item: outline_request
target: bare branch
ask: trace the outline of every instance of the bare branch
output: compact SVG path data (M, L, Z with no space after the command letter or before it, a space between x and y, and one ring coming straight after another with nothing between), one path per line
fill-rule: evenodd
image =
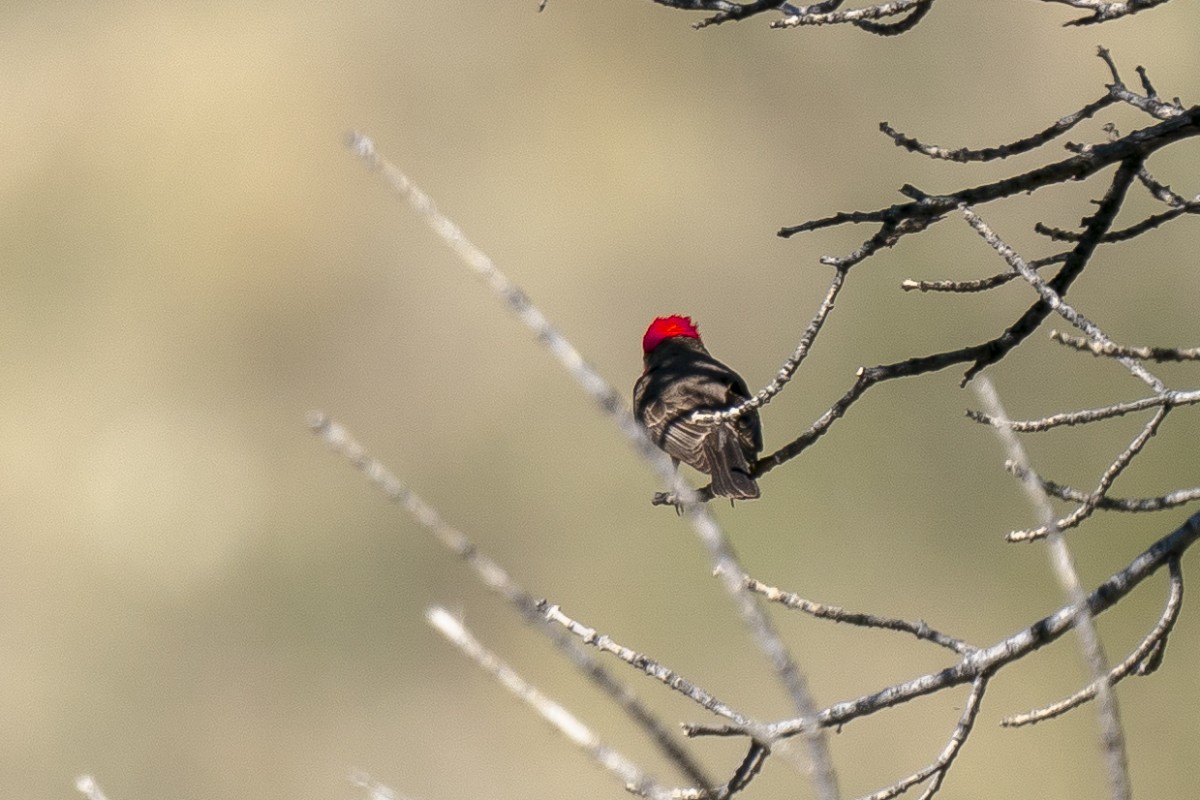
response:
M1054 513L1048 498L1034 479L1021 482L1031 504L1037 511L1048 534L1051 562L1060 583L1071 604L1073 623L1078 635L1081 649L1092 675L1098 702L1102 743L1106 757L1108 776L1113 800L1129 800L1131 793L1128 760L1116 697L1112 691L1107 658L1072 555L1060 528L1054 522ZM1009 428L997 427L996 431L1009 454L1009 459L1029 472L1028 458L1017 436ZM1006 416L990 379L985 378L975 387L980 399L994 417Z
M1151 512L1169 509L1200 500L1200 487L1180 489L1155 497L1125 498L1102 497L1096 504L1097 510L1110 510L1122 512ZM1073 502L1087 502L1092 493L1046 480L1031 472L1026 473L1022 467L1009 461L1004 467L1024 481L1027 475L1038 482L1043 491L1054 497Z
M894 129L886 122L880 123L880 130L892 139L897 146L936 159L948 160L963 163L978 161L984 162L1008 157L1031 151L1053 140L1104 108L1118 101L1110 92L1086 105L1078 111L1063 117L1042 131L1011 143L974 150L966 148L949 149L935 145L927 145Z
M997 362L1032 333L1052 311L1056 311L1090 335L1100 335L1094 325L1065 305L1062 300L1069 287L1082 272L1103 236L1111 225L1141 164L1139 159L1121 163L1106 194L1099 204L1096 213L1087 220L1085 231L1060 270L1049 282L1045 281L990 231L965 203L959 208L970 223L1040 295L1042 301L1032 307L1000 336L991 341L964 376L965 383L986 367ZM1165 388L1134 361L1126 365L1159 392Z
M871 27L859 24L914 13L924 15L932 4L932 0L894 0L870 6L842 11L825 11L813 12L803 9L771 24L772 28L790 28L804 26L817 26L848 23L857 25L871 32L876 32Z
M611 675L592 655L559 630L545 624L537 599L512 579L503 567L479 549L469 537L446 522L437 511L397 478L380 462L371 457L346 429L318 411L310 415L310 428L332 449L365 475L389 500L402 508L440 544L466 563L484 586L504 598L519 614L525 622L545 634L573 665L605 693L645 732L664 754L691 780L702 786L711 785L711 779L671 732L628 687Z
M989 679L987 675L982 675L974 681L958 723L946 745L933 763L888 787L858 800L891 800L916 785L933 777L933 779L926 791L921 795L921 800L928 800L936 793L974 726Z
M940 281L922 281L906 280L901 283L901 289L908 291L966 293L986 291L1004 285L1021 276L1012 270L982 279L955 281L948 280ZM1035 270L1050 265L1064 262L1069 254L1062 253L1028 262L1029 266Z
M829 288L818 310L804 332L795 350L784 363L773 380L753 397L746 401L729 409L715 412L696 412L691 415L691 421L700 424L718 424L736 419L746 413L766 405L793 377L797 369L806 357L830 312L834 307L836 298L844 283L847 270L839 268L835 272Z
M1108 50L1102 46L1097 48L1098 55L1108 66L1114 82L1109 88L1114 97L1135 107L1159 119L1170 119L1184 112L1184 108L1178 103L1163 103L1150 85L1144 69L1140 65L1137 69L1147 94L1140 95L1128 89L1120 77L1118 70ZM1079 0L1094 5L1112 6L1117 4L1107 2L1097 3L1093 0ZM1057 2L1074 2L1077 0L1050 0Z
M539 608L547 621L560 625L588 645L610 654L683 695L713 714L727 718L735 724L748 728L753 725L752 720L721 701L691 681L667 667L643 654L621 645L608 636L580 623L564 614L558 605L552 605L544 600L539 603Z
M870 212L846 212L780 229L779 235L786 238L801 233L853 222L857 223L876 222L901 235L909 231L896 229L902 223L924 223L923 228L964 204L974 206L1060 183L1082 180L1114 164L1134 160L1139 163L1158 150L1177 141L1200 134L1200 106L1193 106L1178 116L1154 126L1136 131L1116 141L1093 146L1074 156L1009 178L957 191L947 195L925 195L919 199Z
M1126 228L1108 233L1102 239L1103 243L1113 243L1131 240L1174 219L1181 217L1186 214L1200 213L1200 203L1188 202L1182 207L1152 215L1133 225ZM1080 234L1040 223L1035 223L1035 230L1053 240L1058 241L1078 241Z
M796 12L793 4L776 0L757 0L740 4L723 0L654 0L654 2L664 5L693 10L705 9L718 12L694 24L694 28L699 29L732 21L738 21L767 11L777 11L784 14Z
M1049 2L1059 2L1078 8L1091 9L1091 16L1077 18L1063 24L1069 26L1078 26L1106 22L1163 4L1169 0L1126 0L1122 2L1109 2L1105 0L1045 0Z
M844 0L825 0L805 6L777 0L756 0L739 3L728 0L652 0L657 4L686 11L704 11L712 13L692 27L699 28L745 19L769 11L778 11L786 16L770 24L774 28L850 24L872 34L887 36L907 32L916 26L932 7L934 0L892 0L854 9L840 10ZM1043 2L1057 2L1092 11L1091 15L1066 22L1064 25L1081 25L1105 22L1145 10L1164 3L1169 0L1126 0L1122 2L1106 2L1102 0L1043 0ZM539 11L545 7L547 0L540 0ZM901 19L887 22L881 21L894 17Z
M1064 265L1051 281L1045 282L1020 259L1010 262L1018 272L1037 288L1043 297L997 338L972 346L869 368L859 368L854 385L798 438L756 462L754 476L759 476L797 456L814 443L871 387L884 381L930 373L959 363L974 362L963 378L964 384L984 368L998 361L1030 335L1054 309L1064 307L1061 296L1082 271L1104 231L1119 207L1136 171L1136 164L1122 164L1088 229L1091 234L1066 257ZM1165 391L1160 382L1137 364L1130 362L1127 366L1159 391ZM960 210L984 232L990 233L971 209L960 206ZM996 238L996 246L1003 246L1002 255L1016 256ZM1073 318L1081 324L1086 321L1072 311ZM1101 335L1092 325L1087 331Z
M1168 390L1162 394L1133 401L1112 404L1104 407L1063 413L1032 420L1023 420L1019 421L995 418L985 413L972 410L967 410L966 415L974 421L998 427L1005 427L1017 432L1044 432L1056 427L1080 425L1118 417L1127 414L1152 408L1184 406L1200 403L1200 390L1188 391L1174 391Z
M659 784L632 761L602 741L582 722L562 706L549 698L481 644L454 615L440 607L431 607L425 615L430 625L511 693L529 706L571 742L588 754L596 763L623 782L627 790L639 796L656 800L672 800L671 792Z
M932 8L934 0L925 0L916 5L906 17L894 22L880 22L866 19L855 21L854 25L860 29L879 36L892 36L901 34L913 29L926 15Z
M914 622L864 613L849 612L839 607L806 600L793 593L784 591L751 578L747 577L746 582L749 589L758 593L771 601L780 603L789 608L801 611L814 617L866 628L877 628L909 633L921 640L928 641L962 655L974 652L976 648L962 640L947 635L929 626L923 621Z
M999 669L1055 641L1073 628L1078 608L1069 604L998 642L964 657L953 665L855 699L835 704L813 716L785 720L768 725L767 730L775 739L794 736L814 727L836 727L887 708L995 673ZM1094 617L1117 604L1144 580L1170 561L1185 552L1200 536L1200 513L1196 513L1175 530L1161 538L1136 557L1122 570L1114 574L1087 595L1087 608ZM730 726L688 725L683 730L687 736L745 734Z
M1183 591L1182 574L1179 559L1172 559L1168 564L1170 572L1170 590L1166 606L1156 626L1129 655L1123 662L1109 672L1104 681L1094 682L1068 698L1042 708L1004 718L1000 724L1007 727L1017 727L1050 719L1061 715L1096 697L1105 682L1111 686L1130 674L1145 675L1156 670L1165 651L1167 639L1177 620L1182 607Z
M1101 477L1096 489L1076 509L1066 516L1054 521L1052 527L1045 525L1030 529L1011 531L1006 538L1008 542L1029 542L1046 537L1053 531L1059 531L1076 527L1095 511L1113 483L1156 432L1170 410L1170 406L1164 405L1157 410L1155 414L1132 441L1110 464ZM997 430L1012 430L1002 426L995 426Z
M1162 362L1171 361L1191 361L1200 360L1200 347L1191 348L1142 347L1122 346L1109 341L1098 341L1082 337L1072 337L1054 330L1049 334L1052 340L1081 351L1088 351L1097 356L1112 357L1121 357Z
M1168 185L1163 184L1154 178L1144 167L1138 175L1140 181L1154 198L1176 209L1190 210L1190 207L1200 202L1200 195L1190 201L1172 190Z
M1026 340L1055 309L1093 334L1099 331L1063 302L1066 291L1084 269L1098 245L1104 240L1134 178L1144 175L1143 162L1148 155L1179 137L1200 134L1200 105L1183 112L1165 122L1103 144L1079 148L1077 156L1003 180L940 196L927 195L909 186L901 191L915 200L873 212L845 212L780 230L781 237L846 223L876 222L880 227L858 250L842 258L825 257L822 261L847 269L884 247L891 247L905 234L919 231L944 217L948 211L1069 180L1080 180L1113 163L1120 164L1095 214L1088 218L1072 252L1045 259L1040 264L1063 263L1056 276L1044 282L1029 268L1033 265L1020 261L1029 274L1019 273L1039 291L1039 300L998 337L979 344L859 370L851 388L796 439L757 461L753 474L757 477L799 455L827 432L869 388L880 382L934 372L959 363L972 363L962 379L964 384ZM983 290L1007 280L999 277L978 282L905 283L903 287L954 291ZM1160 393L1166 389L1138 363L1127 358L1125 365ZM1119 84L1120 78L1106 50L1099 51ZM996 246L1003 245L996 237L987 239ZM1016 256L1005 245L1001 254ZM1013 276L1021 271L1013 264Z

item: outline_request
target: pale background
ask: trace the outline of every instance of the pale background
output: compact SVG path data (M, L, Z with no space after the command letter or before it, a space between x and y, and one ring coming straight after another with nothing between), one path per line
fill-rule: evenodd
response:
M911 34L884 40L849 29L769 31L766 17L696 33L693 16L633 0L509 1L5 4L0 14L0 359L0 798L72 798L75 775L93 772L112 800L357 797L346 776L358 769L416 798L621 797L623 789L425 627L423 609L446 603L492 646L621 749L674 782L639 734L445 553L304 429L307 410L327 409L537 595L685 673L732 704L770 719L787 715L787 703L739 625L691 533L670 511L647 504L656 482L609 423L424 226L341 146L346 129L362 129L441 204L623 393L640 372L639 336L656 313L694 314L715 353L761 387L791 350L826 286L819 255L852 249L864 228L780 241L776 228L837 211L887 206L905 181L940 192L1036 165L1038 156L987 168L936 164L898 150L876 130L881 120L945 146L987 146L1026 135L1101 95L1108 76L1094 49L1107 44L1132 86L1142 62L1164 96L1200 100L1200 28L1193 0L1096 28L1062 29L1068 10L1025 0L946 0ZM991 434L962 417L977 402L953 371L876 388L810 452L764 479L762 501L716 509L753 574L817 600L918 619L986 645L1061 604L1042 546L1005 546L1002 534L1033 520ZM1002 266L962 223L951 220L856 269L827 331L793 387L763 414L768 448L788 442L849 386L856 368L992 337L1031 301L1016 284L991 298L901 294L903 278L983 277ZM999 716L1062 697L1086 679L1070 638L993 681L978 728L944 790L946 797L1098 797L1104 792L1091 709L1028 731L999 730ZM1136 344L1197 345L1195 225L1184 219L1135 246L1103 253L1070 296L1114 336ZM1134 785L1142 796L1185 796L1195 790L1200 622L1187 607L1158 674L1120 686ZM942 652L904 637L779 616L822 705L849 698L948 664ZM849 726L831 742L846 794L866 793L926 764L944 744L965 694L936 696ZM1014 415L1032 416L1139 396L1142 388L1116 367L1051 347L1042 334L991 373ZM1106 518L1071 536L1090 586L1187 516L1174 512L1150 518ZM1087 486L1143 420L1027 441L1049 476ZM1097 181L982 210L999 231L1033 257L1050 251L1030 230L1034 217L1071 227L1104 188ZM1195 414L1174 415L1118 495L1197 484ZM1165 594L1159 578L1101 622L1116 659L1153 623ZM1183 194L1198 192L1192 143L1150 164ZM627 677L670 720L704 721L701 711L637 674ZM747 796L806 796L810 788L776 759ZM1112 108L1068 140L1099 140L1105 120L1130 130L1150 121ZM726 777L742 747L710 741L697 748ZM1180 386L1196 386L1195 369L1161 369Z

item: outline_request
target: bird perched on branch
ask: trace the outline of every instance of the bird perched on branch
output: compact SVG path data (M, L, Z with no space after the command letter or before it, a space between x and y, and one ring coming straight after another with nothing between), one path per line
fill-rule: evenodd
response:
M689 420L694 412L727 410L751 398L746 383L737 373L710 355L702 341L696 326L688 316L657 317L649 326L643 338L644 370L634 387L634 413L656 445L671 457L676 466L681 462L711 476L714 495L738 499L756 499L761 494L753 475L754 464L762 447L761 427L757 410L748 411L735 419L715 423L699 423Z

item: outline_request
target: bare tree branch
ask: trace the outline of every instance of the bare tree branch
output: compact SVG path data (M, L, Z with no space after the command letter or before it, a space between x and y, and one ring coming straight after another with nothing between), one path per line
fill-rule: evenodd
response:
M1126 0L1122 2L1108 2L1104 0L1045 0L1049 2L1059 2L1078 8L1084 8L1092 11L1091 16L1083 17L1064 23L1068 25L1085 25L1106 22L1163 4L1169 0Z
M479 549L469 537L446 522L437 511L397 478L380 462L371 457L344 427L320 412L314 412L309 419L310 428L334 451L365 475L389 500L402 508L440 544L465 563L486 588L504 598L530 626L545 634L573 665L616 703L650 738L667 758L691 780L702 786L712 785L711 779L683 745L627 686L613 676L588 652L556 628L546 625L537 600L514 580L502 566Z
M1062 297L1069 285L1083 268L1103 234L1102 229L1108 226L1117 212L1138 165L1125 163L1118 173L1109 192L1101 203L1097 214L1088 221L1087 231L1093 235L1081 237L1060 273L1051 281L1045 281L987 226L981 218L965 205L961 207L961 212L968 222L1001 257L1036 290L1042 300L1043 318L1051 312L1057 313L1093 339L1104 342L1109 340L1097 326L1065 302ZM1165 386L1138 362L1130 358L1118 357L1122 364L1159 394L1165 393ZM1074 273L1063 277L1074 266Z
M543 601L538 604L546 620L561 626L579 638L585 644L614 655L622 661L683 695L713 714L727 718L735 724L749 728L754 724L750 718L735 710L680 674L647 656L617 643L610 637L578 622L564 614L559 606Z
M1170 592L1166 606L1156 626L1121 664L1111 670L1103 681L1094 682L1067 698L1045 707L1003 719L1000 723L1007 727L1016 727L1039 722L1059 716L1096 697L1104 684L1113 685L1130 674L1145 675L1157 669L1166 647L1166 642L1182 608L1183 590L1182 573L1179 560L1173 559L1168 562L1170 573Z
M1022 482L1030 503L1036 510L1048 535L1051 563L1062 587L1071 604L1073 622L1085 660L1092 674L1099 710L1101 737L1107 765L1112 800L1129 800L1132 794L1128 765L1128 759L1117 701L1111 687L1107 657L1072 555L1060 527L1055 523L1053 508L1036 480L1029 479ZM996 431L1012 461L1028 472L1030 463L1017 435L1008 428L997 427ZM990 380L983 378L975 388L980 398L993 416L1005 416L998 396Z
M980 675L973 683L961 716L946 745L933 763L888 787L858 799L861 800L891 800L916 785L932 778L931 782L919 800L928 800L936 794L974 726L989 679L987 675Z
M1116 357L1164 362L1169 361L1193 361L1200 360L1200 348L1139 347L1118 345L1110 341L1098 341L1084 337L1072 337L1054 330L1050 334L1052 340L1073 348L1090 352L1095 356Z
M813 231L848 223L881 223L880 232L888 231L897 238L907 231L898 228L902 223L915 226L912 232L923 229L963 204L974 206L1060 183L1082 180L1111 165L1133 160L1138 165L1153 153L1177 141L1200 134L1200 105L1186 110L1178 116L1154 126L1134 132L1116 141L1090 147L1087 151L1057 162L1005 179L957 191L947 195L921 195L919 199L870 212L847 212L779 229L779 235L786 238L802 232Z
M778 721L767 726L767 732L774 738L788 738L814 727L837 727L887 708L952 687L972 682L980 676L993 674L1000 669L1055 641L1074 627L1077 610L1072 603L988 647L979 649L950 666L854 699L832 705L813 716ZM1196 513L1172 532L1162 537L1087 595L1086 607L1093 616L1098 616L1118 603L1148 577L1175 558L1180 557L1200 536L1200 513ZM684 727L685 736L746 735L734 726L712 726L691 724Z
M673 800L672 793L659 784L632 761L599 739L594 732L561 705L549 698L522 677L506 663L482 645L474 636L454 615L439 606L427 610L426 618L430 625L506 689L529 706L571 742L588 754L595 762L624 783L627 790L639 796L653 800Z
M734 420L748 412L762 407L781 391L794 375L797 369L804 360L835 304L837 296L845 282L847 271L839 268L835 271L829 288L816 313L803 334L795 350L784 363L776 375L775 379L750 399L732 408L716 412L694 412L690 421L701 424L718 424L722 422Z
M907 279L901 283L901 288L906 291L918 290L924 292L972 293L994 289L1020 277L1020 273L1009 271L982 279L970 280L916 281ZM1046 266L1065 262L1069 253L1062 253L1028 262L1029 266L1035 270Z
M801 611L814 617L866 628L877 628L909 633L921 640L928 641L962 655L970 654L976 649L962 640L947 635L931 627L923 621L911 622L904 620L865 613L849 612L839 607L806 600L793 593L770 586L747 576L746 581L748 588L762 595L769 600L780 603L788 608Z
M1096 510L1116 479L1155 434L1171 408L1164 405L1157 410L1155 414L1130 443L1110 464L1101 476L1097 487L1072 513L1054 521L1052 526L1042 525L1036 528L1012 531L1006 537L1009 542L1027 542L1043 538L1055 531L1060 531L1076 527ZM998 430L1009 430L1003 426L994 426Z
M1154 497L1130 498L1115 498L1106 495L1096 503L1097 510L1110 510L1124 512L1151 512L1164 510L1200 500L1200 487L1179 489ZM1008 462L1005 468L1023 480L1027 474L1038 482L1044 492L1056 498L1076 502L1087 502L1092 493L1046 480L1032 472L1027 472L1018 465Z
M779 11L784 17L771 23L773 28L850 24L872 34L886 36L907 32L916 26L932 8L934 0L892 0L852 9L840 10L844 0L826 0L806 6L775 0L749 0L739 3L728 0L652 0L657 4L685 11L703 11L712 14L692 26L698 28L746 19L768 11ZM1092 14L1063 23L1068 26L1103 23L1166 3L1170 0L1126 0L1122 2L1106 2L1102 0L1043 0L1043 2L1056 2L1088 10ZM545 7L547 0L540 0L539 11ZM896 17L900 19L888 22L880 21Z
M897 146L932 158L965 163L975 161L984 162L1008 157L1031 151L1046 144L1107 107L1119 101L1111 92L1075 112L1062 118L1042 131L1011 143L974 150L965 148L948 149L940 146L924 144L895 130L886 122L880 123L880 130L892 139Z
M1154 408L1193 405L1200 403L1200 390L1186 391L1168 391L1159 395L1128 402L1116 403L1103 407L1063 413L1032 420L1018 420L997 419L985 413L972 410L967 410L966 415L974 421L994 426L1002 426L1017 432L1044 432L1060 426L1075 426L1123 416L1130 413Z

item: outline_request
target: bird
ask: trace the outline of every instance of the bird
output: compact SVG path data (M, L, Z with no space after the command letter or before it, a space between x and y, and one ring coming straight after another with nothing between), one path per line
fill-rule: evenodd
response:
M736 500L759 499L760 490L753 473L754 465L762 448L761 424L757 410L751 410L734 419L715 423L699 423L689 420L693 413L726 410L751 398L744 380L733 370L712 356L702 341L696 324L688 316L673 315L654 318L643 336L643 370L634 387L633 400L635 416L648 433L653 443L670 456L676 468L682 462L710 476L712 494Z

